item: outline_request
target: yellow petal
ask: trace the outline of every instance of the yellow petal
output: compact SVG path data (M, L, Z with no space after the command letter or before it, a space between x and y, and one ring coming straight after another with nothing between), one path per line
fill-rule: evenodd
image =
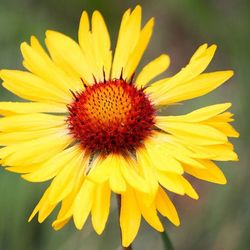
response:
M216 45L212 45L209 47L207 47L207 44L204 44L199 47L191 58L189 63L184 69L183 68L179 74L179 77L187 81L198 75L204 71L207 67L211 61L214 56L217 47Z
M202 162L206 168L207 169L200 169L194 168L190 166L186 165L184 166L185 172L199 179L205 180L211 182L219 184L226 184L227 182L225 177L222 171L211 161L207 160L203 160Z
M56 219L52 224L52 226L55 230L59 230L60 229L69 221L73 214L73 204L77 194L78 194L80 187L81 187L84 180L85 176L79 173L78 177L75 182L75 184L72 191L71 192L67 197L62 200L62 204L59 212Z
M145 194L138 192L136 192L136 196L137 200L141 213L143 217L149 224L150 225L158 231L163 232L164 230L163 226L157 214L157 211L154 203L148 205L147 200L147 198Z
M46 219L53 210L55 208L56 204L51 205L49 202L48 197L50 191L49 187L45 192L41 199L33 211L31 215L28 220L30 222L37 213L39 213L38 217L38 221L41 223Z
M190 62L193 62L198 59L198 58L203 56L204 52L206 52L208 45L209 44L204 44L202 45L197 49L192 57L191 56Z
M213 57L216 50L216 45L212 45L208 49L206 44L201 46L200 46L194 54L189 63L186 67L182 68L180 72L179 72L171 78L167 78L165 82L158 83L152 84L152 89L150 89L154 92L157 88L161 88L161 90L165 93L170 90L182 85L182 84L187 82L196 77L203 72L211 61Z
M41 53L41 47L37 51L37 46L33 47L30 46L25 42L21 44L21 49L24 59L23 65L30 71L41 78L45 81L49 83L51 87L55 86L70 97L72 96L68 90L70 89L74 90L74 85L67 76L64 71L63 71L52 62L49 58L44 56L44 53Z
M226 123L234 121L233 117L232 119L233 115L231 112L224 112L224 113L217 115L217 116L210 119L208 121L218 122L222 122Z
M154 18L151 18L144 27L140 33L140 35L137 43L133 51L130 55L127 63L125 66L123 73L123 77L128 80L130 79L133 74L134 74L139 63L146 49L151 37L153 30L154 22Z
M151 98L153 99L155 105L167 105L178 102L191 99L197 97L204 95L210 92L218 87L226 81L233 76L233 71L218 71L216 72L208 73L204 73L185 83L177 87L167 91L165 93L159 90L158 91L158 92L155 96L151 94Z
M165 116L164 121L167 122L173 122L171 121L178 122L185 122L192 123L205 121L223 112L229 108L232 104L230 103L225 103L221 104L218 104L205 107L201 108L189 113L184 115L174 116Z
M51 31L46 31L46 41L48 48L49 46L51 50L55 50L59 58L59 55L62 61L63 61L71 67L74 71L78 73L79 77L83 79L86 83L92 84L94 82L93 75L92 76L93 71L86 59L78 44L70 38L58 32L49 30Z
M18 166L28 164L35 164L43 162L47 160L65 148L72 143L72 138L62 132L61 132L51 135L37 139L25 142L9 145L4 148L0 149L0 157L3 161L3 165L12 166Z
M59 219L54 221L52 224L53 229L57 231L64 227L64 225L65 225L69 222L70 218L66 218L68 219L59 220Z
M79 156L82 153L80 148L76 145L68 148L56 154L47 161L40 166L40 168L33 172L22 176L25 179L32 182L40 182L48 180L52 178L58 174L63 168L67 168L67 164L75 157Z
M101 68L97 65L95 54L96 49L95 45L98 40L96 41L93 40L93 36L90 30L90 24L88 15L86 11L83 11L80 21L78 33L78 38L80 47L83 52L86 59L92 70L92 73L99 82L103 77L103 64ZM96 26L96 21L95 24ZM101 32L100 35L102 34Z
M128 188L125 193L122 194L121 201L120 222L121 229L122 235L122 246L127 247L132 243L136 236L140 227L141 215L134 192L131 188Z
M148 184L149 189L150 187L152 197L154 197L158 189L158 181L156 173L156 170L154 169L154 165L149 156L145 148L141 148L136 150L136 159L137 157L139 171L140 173Z
M181 177L181 181L186 195L187 194L190 197L196 200L200 197L198 195L197 193L190 183L183 177Z
M157 121L156 126L165 131L172 134L178 138L180 138L192 144L205 145L222 144L226 142L227 142L227 137L222 133L218 130L210 126L209 126L202 124L183 122L173 122L167 121L167 118L163 117L157 117Z
M112 73L111 78L119 78L132 52L136 45L140 35L141 23L141 8L140 6L136 6L136 7L130 15L130 10L128 10L124 13L121 24L117 42L114 58L113 62Z
M159 188L159 191L157 192L156 201L157 210L164 216L168 218L174 225L179 226L180 224L180 222L177 211L176 211L175 207L171 201L168 196L162 188Z
M163 54L163 55L160 56L152 61L144 67L138 76L136 80L136 85L138 88L146 86L150 81L165 71L168 67L170 63L170 59L168 55Z
M188 144L174 136L170 134L168 134L162 131L163 132L156 132L155 130L154 134L151 139L153 140L155 144L160 144L161 147L164 147L168 154L172 155L176 158L179 158L175 155L182 154L180 155L185 155L189 157L195 158L199 158L200 155L196 153L189 149Z
M83 11L82 15L81 16L79 25L78 36L79 43L81 47L84 52L88 50L93 50L93 47L89 47L93 45L91 45L91 41L90 26L88 14L86 11Z
M112 59L112 53L110 49L111 44L110 41L109 33L107 29L106 25L102 16L99 11L94 11L92 18L92 31L90 31L90 25L88 16L87 12L84 11L81 16L78 34L79 42L81 48L86 58L92 69L92 73L97 81L104 81L104 73L107 80L110 76L111 63Z
M158 177L159 182L163 187L172 192L176 193L180 195L184 195L185 193L183 185L182 186L181 176L173 174L161 172L162 171L158 171L157 175Z
M124 159L121 155L120 158L120 163L119 164L121 168L121 172L122 172L124 178L129 185L137 190L142 191L140 192L146 193L150 192L150 190L147 185L147 182L140 176L138 172L138 168L137 164L132 158L128 158L128 157Z
M97 186L95 195L93 205L91 212L92 218L92 223L95 230L99 235L103 232L104 229L108 218L110 207L110 203L111 191L109 185L106 183Z
M0 131L5 132L9 132L28 131L32 131L46 129L62 126L65 124L65 116L58 116L46 114L37 114L36 113L32 114L16 115L5 117L0 119Z
M90 171L88 174L88 178L95 182L99 183L103 183L109 180L110 175L112 168L109 166L111 165L113 160L111 156L110 158L109 156L105 158L99 156L93 160Z
M31 48L35 50L39 55L39 57L42 57L45 62L46 60L49 65L51 63L51 59L50 58L43 48L39 41L38 40L35 36L31 36L30 43Z
M170 155L164 146L164 145L157 143L153 141L152 142L148 140L148 141L145 142L145 144L148 154L151 159L155 167L160 170L174 173L181 174L183 173L183 169L181 164L174 158Z
M72 218L69 216L70 217L62 218L57 218L54 222L53 220L52 226L55 231L57 231L64 227L70 220Z
M112 159L110 167L110 175L109 182L111 190L116 193L122 193L126 191L126 186L127 186L121 170L121 167L119 157L115 156L117 155L108 156L108 157L112 157Z
M60 51L58 51L55 47L56 45L50 40L46 38L45 41L47 47L54 64L58 67L64 76L64 79L66 79L68 83L68 90L70 89L71 91L78 92L83 90L84 88L82 80L79 75L80 74L73 69L68 63L68 62L64 60L65 59L61 57Z
M5 167L5 170L16 173L29 173L35 171L40 168L40 164L29 164L31 165L27 165L23 166L23 165L11 167Z
M114 154L109 154L105 159L97 158L94 162L91 170L88 176L93 181L102 183L107 181L108 179L111 190L116 193L121 193L125 191L126 189L126 184L121 168L124 160L121 156Z
M53 78L51 82L56 81L56 85L58 84L59 87L64 89L64 90L68 95L69 93L69 89L73 91L77 91L82 90L83 86L82 87L82 82L74 71L73 71L68 67L63 64L60 63L63 61L58 60L57 54L53 52L55 51L53 50L49 50L50 54L52 58L53 62L51 60L47 53L43 48L37 39L33 36L31 36L30 46L39 56L45 62L56 71L56 74L60 74L59 81L58 81L54 79ZM30 67L32 72L32 65L31 67L27 66L29 65L26 60L24 63L27 67L29 69ZM61 78L61 77L63 76L63 82ZM55 63L55 66L52 64Z
M68 88L65 92L64 92L55 86L48 82L31 73L23 71L13 70L1 70L0 75L3 80L3 87L4 87L15 94L25 99L41 102L50 103L57 103L66 104L70 103L72 99L72 96Z
M182 155L177 152L174 155L176 159L182 163L188 164L193 167L198 168L199 168L203 169L204 167L199 161L188 156L183 154L184 155Z
M126 189L126 183L120 166L127 163L123 163L124 159L120 156L115 154L110 154L104 159L99 158L95 160L93 166L88 176L89 178L94 181L103 183L104 182L109 181L109 184L112 191L116 193L121 193L125 191Z
M209 145L202 147L196 147L195 150L200 150L208 155L207 158L218 161L238 161L238 157L236 153L235 154L233 146L232 144L228 142L229 143L217 145Z
M58 127L60 128L50 128L41 130L31 131L27 131L21 132L23 131L13 132L4 132L0 133L0 145L2 146L14 144L27 141L37 139L46 136L55 134L55 133L60 131L64 128L62 127Z
M196 152L197 151L194 152L189 149L187 145L191 142L181 140L171 135L165 133L159 132L155 133L154 137L152 139L155 141L156 145L160 145L160 146L165 153L165 154L169 155L181 163L185 163L198 168L204 168L202 164L196 160L194 159L197 158L204 158L204 153ZM163 169L157 168L159 169L163 171L164 171L164 167Z
M82 186L77 196L76 197L73 208L73 217L75 225L77 229L81 230L84 225L91 210L94 200L95 189L96 187L92 182L86 179L82 185Z
M219 122L216 120L216 116L215 118L211 118L211 119L203 123L210 126L212 126L217 129L223 133L227 136L229 137L233 137L237 138L239 137L239 133L236 131L232 125L225 122Z
M97 80L102 81L104 80L103 71L104 70L105 75L106 79L109 79L110 75L111 66L112 54L110 50L111 45L109 33L103 18L100 12L96 11L93 13L92 20L92 39L94 47L94 51L95 61L98 67L99 73L98 77L96 75Z
M53 180L50 186L51 190L48 198L49 198L51 204L57 203L64 199L73 189L76 184L79 177L83 172L88 162L88 159L83 159L84 154L84 150L80 152L67 163L64 167L56 176Z
M67 109L66 105L60 104L49 103L25 102L0 102L0 115L4 115L4 116L20 114L31 113L37 113L41 112L50 113L66 113Z

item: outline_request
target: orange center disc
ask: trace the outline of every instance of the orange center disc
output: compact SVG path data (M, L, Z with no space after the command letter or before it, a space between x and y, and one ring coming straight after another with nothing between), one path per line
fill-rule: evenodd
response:
M81 144L84 148L93 152L98 151L102 153L119 152L133 151L142 144L142 141L151 134L155 121L154 117L155 111L150 101L141 88L139 89L123 80L114 80L105 82L97 83L89 87L80 93L74 94L75 98L74 102L68 106L69 112L68 122L70 131L73 135Z

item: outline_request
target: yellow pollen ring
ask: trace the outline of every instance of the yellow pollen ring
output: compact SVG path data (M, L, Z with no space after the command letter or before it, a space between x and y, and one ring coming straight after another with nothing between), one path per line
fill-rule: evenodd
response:
M122 87L113 85L97 89L95 92L91 93L85 105L86 109L88 112L89 116L99 121L104 123L113 122L123 122L126 118L130 111L132 106L131 103L131 98L128 93L126 93Z

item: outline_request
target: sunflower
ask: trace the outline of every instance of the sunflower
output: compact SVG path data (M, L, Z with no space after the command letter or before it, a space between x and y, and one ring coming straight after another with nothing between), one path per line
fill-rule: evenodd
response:
M164 230L158 215L162 215L178 226L180 222L175 208L166 191L198 199L198 195L185 176L190 175L203 180L220 184L226 184L226 178L214 161L236 161L238 158L228 137L238 137L238 134L229 123L233 121L232 114L226 110L230 107L230 103L218 104L204 107L187 114L175 116L162 116L157 114L160 108L204 95L218 87L233 75L233 71L222 71L203 73L214 56L216 46L204 44L198 48L187 65L178 73L168 78L152 81L167 69L170 63L169 55L164 54L159 56L146 65L135 78L136 69L151 38L154 22L153 17L141 28L141 7L137 6L133 11L127 10L123 15L114 56L112 56L110 37L105 23L98 10L93 13L90 24L88 14L84 11L81 17L78 36L79 43L64 35L55 31L47 30L45 42L49 55L43 48L36 38L32 36L30 44L22 43L21 49L24 59L23 64L27 71L11 70L1 70L0 74L3 81L3 87L20 97L31 102L0 102L0 114L5 117L0 118L0 153L1 163L7 170L18 173L27 181L36 182L52 181L31 215L29 221L38 213L38 222L43 222L60 202L61 207L55 220L52 225L55 230L60 230L72 217L77 229L82 229L90 213L94 230L100 235L103 231L109 215L111 194L115 192L120 198L120 223L123 247L129 246L137 234L142 216L154 228L159 231Z

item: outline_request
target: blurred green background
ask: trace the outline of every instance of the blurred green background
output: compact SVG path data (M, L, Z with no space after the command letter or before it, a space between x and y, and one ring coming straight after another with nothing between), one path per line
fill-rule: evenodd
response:
M151 16L157 17L153 39L143 59L142 65L162 53L168 53L172 58L171 66L167 74L173 74L187 63L194 50L201 44L206 42L210 44L214 43L218 45L218 51L208 71L214 70L233 69L236 75L226 84L207 96L188 101L182 106L173 107L168 111L180 114L210 104L232 101L234 105L232 109L235 114L236 121L234 125L241 134L241 138L234 141L241 162L220 164L228 179L228 185L221 186L194 180L194 184L201 198L197 201L177 196L173 197L181 219L181 225L178 229L163 219L165 227L177 250L250 250L250 206L249 187L250 171L248 170L250 137L249 129L250 91L249 76L250 40L250 1L245 0L146 0L142 1L116 0L18 0L0 0L0 68L22 68L22 60L19 49L21 41L29 41L30 35L35 35L42 41L44 37L44 32L48 29L54 29L70 35L76 39L78 23L82 10L92 11L98 9L103 13L110 31L114 47L122 13L129 7L133 7L137 4L143 5L143 18L145 22ZM56 233L50 226L53 215L46 222L41 225L35 220L28 224L27 219L48 183L42 184L34 184L25 182L17 175L0 170L0 249L7 250L66 250L119 249L119 230L117 222L117 212L114 200L108 224L102 236L96 236L89 222L81 232L77 231L71 222L62 230ZM144 222L134 244L134 249L153 250L164 249L161 236ZM15 97L1 88L1 100L14 100Z

